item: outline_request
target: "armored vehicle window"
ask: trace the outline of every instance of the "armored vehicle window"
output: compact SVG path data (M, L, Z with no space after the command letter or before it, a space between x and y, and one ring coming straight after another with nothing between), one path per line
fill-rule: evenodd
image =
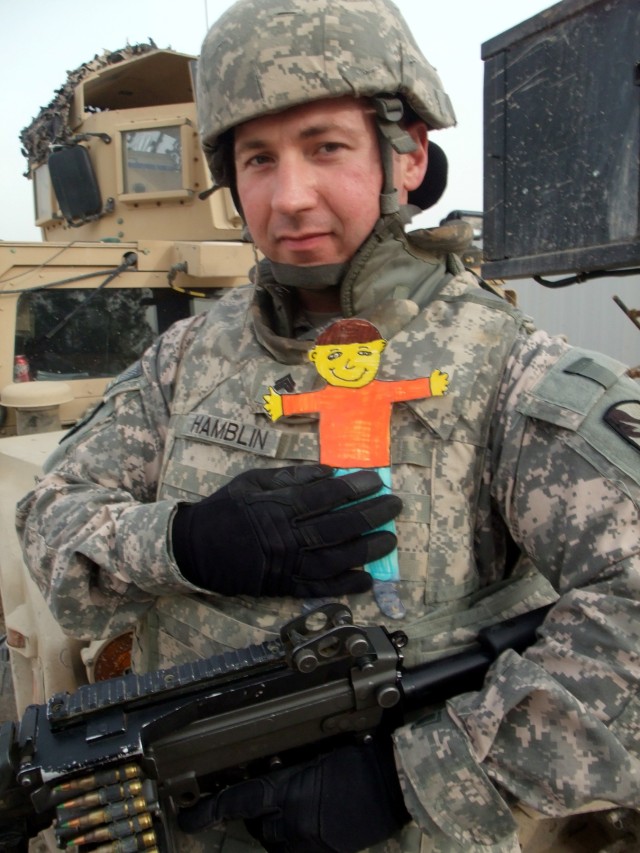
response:
M123 189L125 193L152 193L170 190L178 190L183 187L182 174L182 157L180 129L177 125L153 129L141 129L124 133L123 160Z
M173 322L190 314L189 299L168 289L134 288L109 288L108 290L72 289L24 292L19 298L15 353L27 356L31 379L42 380L96 378L116 375L137 359L158 333L163 331Z

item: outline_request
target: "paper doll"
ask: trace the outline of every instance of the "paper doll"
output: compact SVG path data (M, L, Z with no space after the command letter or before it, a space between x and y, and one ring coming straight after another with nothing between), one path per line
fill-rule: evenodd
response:
M320 462L333 466L337 475L364 468L377 470L386 490L391 489L390 431L392 407L397 402L446 394L449 376L436 368L429 376L415 379L381 380L376 378L386 342L373 324L357 317L337 320L319 335L308 356L327 385L321 389L308 392L280 394L271 387L264 397L264 408L274 422L283 416L315 412L319 414ZM374 595L382 612L392 618L401 618L405 612L394 582L400 578L397 554L396 549L390 554L365 566L374 579ZM395 523L391 522L382 528L395 533Z

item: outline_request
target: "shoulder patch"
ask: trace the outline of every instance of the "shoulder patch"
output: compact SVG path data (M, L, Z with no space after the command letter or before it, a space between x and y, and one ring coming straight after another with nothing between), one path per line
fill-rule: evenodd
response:
M636 400L630 400L617 403L609 408L604 415L604 421L628 442L632 444L636 449L640 450L640 401Z

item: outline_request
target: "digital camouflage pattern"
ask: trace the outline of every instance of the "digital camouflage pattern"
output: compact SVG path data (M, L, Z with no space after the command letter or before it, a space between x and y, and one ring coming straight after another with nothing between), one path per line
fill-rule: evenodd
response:
M256 117L320 99L345 96L370 97L384 93L401 94L420 117L433 129L445 128L455 123L453 108L435 69L425 59L396 6L387 0L249 0L239 5L235 4L213 25L203 43L198 68L198 120L202 141L216 184L225 185L229 180L220 158L215 156L219 137L232 127Z
M543 628L540 641L522 657L510 652L499 659L482 690L455 697L396 731L395 740L405 799L416 823L375 849L380 853L513 853L520 849L510 806L519 802L546 816L560 817L600 803L636 807L640 801L640 612L639 462L638 449L605 423L605 414L616 402L640 400L640 389L612 359L571 349L565 342L531 330L517 311L481 288L450 254L433 254L434 238L418 234L406 242L391 223L385 232L375 231L349 270L342 286L343 314L370 318L389 342L379 378L412 378L434 363L453 377L446 397L415 401L394 407L392 455L393 483L405 506L397 521L403 599L407 605L408 661L445 654L463 645L485 623L558 599ZM172 559L168 532L177 501L200 499L246 468L317 459L317 432L314 418L271 424L261 407L263 390L278 381L304 391L318 379L300 337L302 319L273 305L287 300L262 268L259 287L232 290L206 314L179 323L158 340L135 367L113 384L101 409L62 444L47 464L45 476L19 506L19 528L30 569L61 625L76 636L110 635L137 623L136 660L144 668L262 640L308 602L211 596L185 582ZM357 621L383 622L371 594L350 598ZM255 842L221 838L198 842L193 849L256 850ZM513 565L513 542L522 554Z

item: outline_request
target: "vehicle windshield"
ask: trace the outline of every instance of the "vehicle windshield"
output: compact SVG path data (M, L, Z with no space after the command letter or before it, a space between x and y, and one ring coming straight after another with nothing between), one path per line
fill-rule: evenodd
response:
M175 321L191 314L190 301L186 296L165 288L110 288L102 290L78 288L70 289L27 291L19 297L15 345L15 354L27 357L30 379L47 380L96 378L116 375L137 359L156 337Z

